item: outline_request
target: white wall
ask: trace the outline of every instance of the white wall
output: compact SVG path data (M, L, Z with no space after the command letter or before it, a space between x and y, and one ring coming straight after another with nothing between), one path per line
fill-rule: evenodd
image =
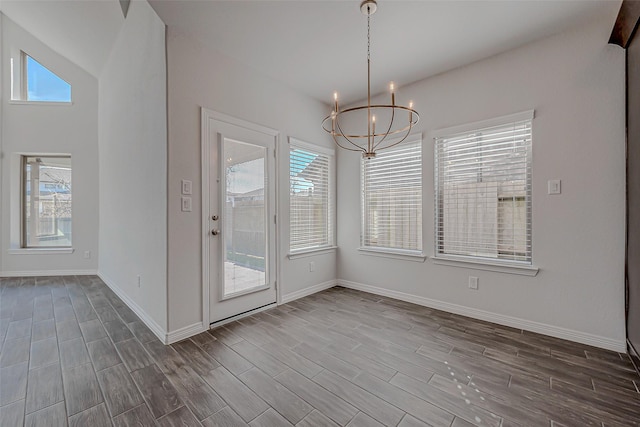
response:
M2 177L0 191L1 202L0 237L0 276L18 275L67 274L96 273L98 262L98 82L95 78L55 52L2 14L2 64L2 101L0 169ZM20 155L26 153L42 154L53 153L72 154L72 184L73 198L72 227L74 252L70 254L16 254L9 251L20 247ZM26 52L52 71L72 85L72 105L39 105L31 103L10 102L10 52ZM84 251L92 251L89 259L84 258ZM20 61L18 56L13 61Z
M533 109L537 112L533 124L533 263L541 269L536 278L433 264L431 260L421 263L362 255L358 253L359 237L359 155L339 151L338 166L339 279L347 285L526 329L624 351L625 146L624 52L619 47L607 45L613 18L584 24L578 28L400 89L399 98L412 98L421 116L417 131L423 133L424 190L423 194L424 252L431 256L434 252L433 130ZM562 179L562 195L547 196L548 179ZM479 277L479 291L470 290L467 285L470 274Z
M288 135L312 143L331 146L328 138L320 128L320 121L328 112L325 105L294 91L254 70L199 44L187 35L173 30L169 26L167 39L168 61L169 131L169 184L168 188L169 256L169 330L174 331L202 324L201 206L200 106L280 131L278 164L279 176L279 242L281 250L277 257L281 267L278 282L284 297L299 295L315 285L333 281L336 276L335 256L333 252L308 258L289 260L286 256L289 244L288 185ZM193 212L180 212L181 179L193 180ZM308 267L310 261L315 261L315 271L311 274Z
M99 275L163 340L167 325L167 260L167 203L166 182L167 172L165 26L147 2L131 2L127 17L99 79L99 128L100 214L99 236L100 240ZM142 280L138 287L137 275Z

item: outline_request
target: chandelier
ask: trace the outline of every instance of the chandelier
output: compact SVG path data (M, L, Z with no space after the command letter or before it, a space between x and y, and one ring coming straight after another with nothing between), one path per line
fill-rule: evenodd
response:
M413 108L413 103L409 102L408 107L395 104L395 87L392 81L389 86L391 97L391 104L371 104L370 37L370 19L377 9L377 2L373 0L364 0L360 5L361 12L367 16L367 104L342 110L339 108L337 91L334 95L334 107L329 115L322 122L323 129L331 135L338 146L346 150L362 152L363 157L369 159L375 157L377 151L387 149L399 144L407 138L419 119L419 115ZM366 122L366 127L362 125Z

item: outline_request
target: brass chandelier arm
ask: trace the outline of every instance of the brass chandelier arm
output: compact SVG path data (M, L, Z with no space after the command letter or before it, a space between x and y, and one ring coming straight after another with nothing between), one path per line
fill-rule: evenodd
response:
M341 128L340 123L337 116L335 118L335 123L339 131L339 134L334 133L332 134L333 138L337 145L338 145L342 148L353 151L365 151L364 148L352 141L351 140L348 136L345 136ZM345 147L337 142L336 135L341 137L343 138L352 145L358 149L353 149Z
M382 104L378 104L374 105L371 105L371 110L386 108L384 109L397 109L405 111L412 114L412 119L408 125L402 128L389 133L389 135L395 135L404 132L407 128L415 126L419 121L419 114L415 110L405 106ZM322 125L323 129L328 133L332 133L331 129L326 127L326 125L334 116L337 124L339 124L339 117L346 115L346 113L367 109L369 106L360 106L358 107L354 107L340 111L337 114L328 116L323 120ZM340 129L340 133L336 135L338 136L355 139L364 139L369 136L366 134L344 134ZM379 136L384 134L376 134Z
M394 122L395 116L395 108L392 108L391 118L389 122L389 126L383 137L378 143L373 145L373 150L375 150L387 137L389 135ZM374 144L375 143L375 135L376 137L375 133L373 136L374 140Z

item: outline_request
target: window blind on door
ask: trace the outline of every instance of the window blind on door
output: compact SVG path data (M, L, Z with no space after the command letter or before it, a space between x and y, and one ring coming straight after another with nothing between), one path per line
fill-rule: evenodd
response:
M526 119L440 137L435 139L435 185L436 255L450 255L503 260L530 264L532 259L531 236L531 179L532 119Z
M362 220L361 243L364 248L379 248L422 252L422 172L421 139L397 145L394 149L378 152L375 158L362 160L361 186L362 190Z
M332 151L313 146L295 140L290 145L290 252L318 249L334 245L333 231L334 209L332 185L333 156Z

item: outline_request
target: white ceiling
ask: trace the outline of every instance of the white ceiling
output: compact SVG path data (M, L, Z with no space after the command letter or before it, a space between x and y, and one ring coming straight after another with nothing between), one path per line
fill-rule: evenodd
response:
M223 1L215 0L150 0L151 5L168 26L189 34L203 44L323 102L331 102L333 91L338 91L343 104L366 97L366 17L359 12L359 0L288 1L248 0ZM403 85L500 53L597 17L609 21L612 26L622 0L602 1L585 0L485 1L431 1L379 0L378 11L372 18L372 89L374 93L384 91L391 79L400 87L399 96L401 101ZM0 0L0 10L55 50L95 76L99 76L124 20L118 0L63 1L59 0Z
M344 103L366 98L366 17L359 12L359 0L309 1L183 1L149 0L152 6L167 25L188 33L204 44L302 92L325 102L330 102L334 91L338 91ZM372 17L372 40L371 53L372 92L383 92L391 79L400 86L494 55L557 32L598 15L614 23L621 1L427 1L379 0L377 13Z

